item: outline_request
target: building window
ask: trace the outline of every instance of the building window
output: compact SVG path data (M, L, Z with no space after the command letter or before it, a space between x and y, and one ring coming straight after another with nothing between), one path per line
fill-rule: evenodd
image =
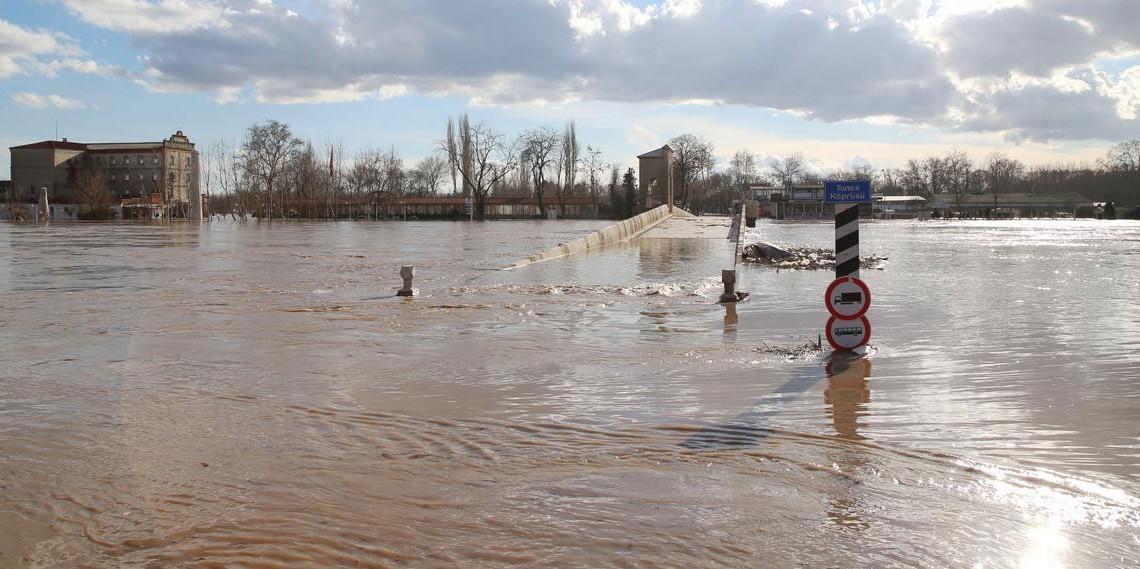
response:
M124 176L124 180L125 182L129 182L130 180L130 174L125 174Z
M153 155L155 156L152 156L152 164L156 165L159 163L159 159L157 155Z
M152 181L157 181L158 179L158 175L156 174L152 174Z
M113 155L109 160L110 165L116 165L116 159Z
M176 164L174 155L171 155L170 160L170 166L175 166Z
M125 157L124 160L124 165L125 165L129 166L131 163L131 161L129 157Z
M111 176L110 174L110 180L111 182L115 182L116 181L116 177L113 173Z
M186 159L186 163L187 167L191 166L191 157L188 156Z

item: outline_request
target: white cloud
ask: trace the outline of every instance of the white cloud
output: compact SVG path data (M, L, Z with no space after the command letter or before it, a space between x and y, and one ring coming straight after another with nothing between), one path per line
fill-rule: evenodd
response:
M0 79L5 79L17 74L27 73L29 68L40 65L46 56L58 56L77 55L80 51L69 38L63 35L43 30L28 30L0 18Z
M1129 0L948 0L662 0L639 6L628 0L325 0L303 14L266 0L60 0L87 23L130 33L145 52L138 80L156 91L189 90L213 92L221 103L247 97L269 103L310 103L384 99L409 93L461 95L480 105L555 104L581 100L652 104L702 101L774 109L808 119L828 121L862 120L1003 133L1012 139L1112 138L1135 125L1137 71L1113 81L1076 76L1103 55L1140 51L1140 36L1128 22L1140 21L1140 2ZM1045 104L1073 105L1051 112Z
M30 109L41 109L54 108L66 110L85 109L89 106L82 101L53 94L48 94L44 95L27 92L19 92L11 94L10 99L19 106Z
M227 11L217 3L200 0L61 0L74 15L91 24L104 28L142 34L187 33L196 29L218 25L225 25L224 17Z
M121 68L89 60L78 58L84 53L73 40L66 35L46 30L28 30L0 18L0 79L6 79L18 74L39 74L50 78L55 76L62 71L93 75L116 75L124 73Z

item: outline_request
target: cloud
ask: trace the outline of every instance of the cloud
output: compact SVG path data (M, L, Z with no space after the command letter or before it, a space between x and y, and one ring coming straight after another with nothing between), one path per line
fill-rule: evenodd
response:
M1140 65L1126 70L1117 81L1091 67L1078 68L1045 80L1026 78L1010 81L1006 87L975 95L970 110L957 127L962 130L1004 132L1013 141L1027 140L1042 141L1072 139L1099 139L1116 140L1135 137L1140 128L1137 114L1140 109Z
M121 68L79 58L84 53L73 40L66 35L46 30L28 30L0 18L0 79L6 79L18 74L34 73L54 78L61 70L84 74L114 75L124 73Z
M86 103L82 101L53 94L48 94L44 95L27 92L18 92L11 94L10 99L19 106L30 109L41 109L54 108L66 110L84 109L89 107Z
M154 91L210 91L220 103L248 98L265 103L315 103L385 99L409 93L464 96L477 105L594 101L651 104L699 101L775 109L822 121L866 120L1001 132L1012 138L1107 138L1133 125L1128 117L1135 104L1134 79L1110 85L1085 81L1089 92L1074 93L1052 77L1089 66L1100 56L1140 50L1138 32L1120 21L1140 14L1140 2L1129 0L961 0L953 2L926 0L661 0L647 5L629 0L320 0L304 13L264 0L60 0L78 17L94 25L129 33L144 52L135 79ZM1026 108L1071 119L1046 125L1048 117L1029 117ZM1050 101L1078 105L1055 114L1040 106ZM1027 106L1018 109L1018 97L1027 97Z
M966 76L1003 76L1015 71L1031 75L1046 76L1059 67L1085 63L1098 53L1109 49L1113 43L1109 38L1097 35L1091 27L1075 19L1063 17L1056 13L1045 13L1019 8L1008 8L989 13L973 13L953 18L945 26L943 36L949 47L947 61L952 68Z
M66 36L42 30L28 30L0 18L0 79L6 79L14 75L27 73L28 67L40 64L42 57L53 55L75 55L79 50Z
M182 33L215 25L223 25L226 9L214 2L197 0L61 0L64 5L77 17L91 24L104 28L148 35L155 34Z

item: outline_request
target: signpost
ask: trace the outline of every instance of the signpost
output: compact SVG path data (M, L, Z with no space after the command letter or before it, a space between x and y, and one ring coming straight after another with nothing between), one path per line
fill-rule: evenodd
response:
M833 281L826 290L825 297L825 303L830 313L837 318L851 320L863 316L869 308L871 300L869 288L863 281L852 277L842 277Z
M828 321L826 328L826 337L833 348L838 351L848 351L864 346L869 342L871 335L871 326L865 315L853 320L840 319L833 316Z
M870 324L865 315L870 305L871 296L869 287L859 279L859 204L872 202L870 182L865 180L849 181L825 181L825 202L835 204L835 280L829 286L825 294L825 304L832 315L826 326L827 339L835 350L852 350L866 345L870 338L871 332Z

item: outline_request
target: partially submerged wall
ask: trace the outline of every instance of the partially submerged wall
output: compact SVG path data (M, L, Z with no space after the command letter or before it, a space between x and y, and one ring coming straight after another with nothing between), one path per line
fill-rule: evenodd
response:
M674 208L674 212L670 213L667 205L662 205L658 207L602 229L584 237L539 252L505 268L511 269L547 260L598 249L610 245L630 240L644 233L674 215L684 215L688 214L679 208Z

